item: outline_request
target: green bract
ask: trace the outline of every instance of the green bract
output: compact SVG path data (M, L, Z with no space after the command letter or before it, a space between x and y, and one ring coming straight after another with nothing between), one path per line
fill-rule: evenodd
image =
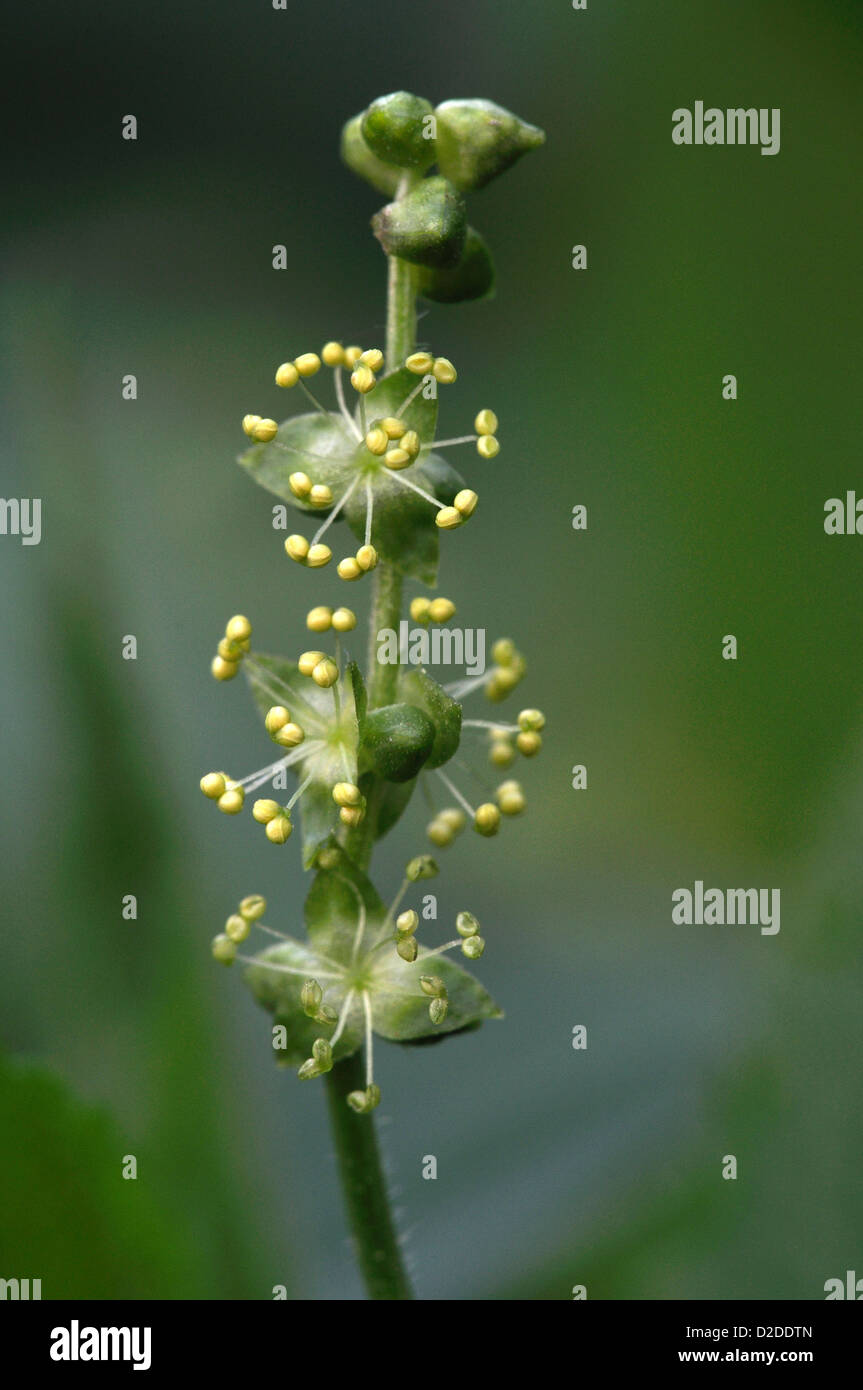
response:
M311 776L311 780L303 793L301 815L304 867L311 867L321 845L328 841L338 822L338 812L332 797L332 786L339 781L356 782L358 775L357 757L359 732L351 675L339 682L341 718L336 721L334 696L331 689L322 689L300 674L296 663L277 656L255 653L255 666L247 667L248 679L255 702L263 716L272 705L287 704L304 731L305 739L290 770L302 781Z
M313 1042L328 1031L306 1015L300 998L305 980L316 979L323 988L323 1003L341 1014L351 990L354 997L345 1010L345 1024L332 1052L336 1060L353 1054L362 1044L365 1026L364 993L368 999L374 1033L393 1042L416 1042L478 1026L486 1019L502 1017L501 1011L486 990L464 968L440 956L433 957L434 974L444 985L449 1005L445 1019L436 1025L429 1017L428 1000L420 985L420 977L428 972L423 960L430 954L421 946L415 963L407 963L395 952L395 932L384 905L367 877L340 851L332 851L339 858L335 867L317 872L304 908L308 945L290 939L260 952L245 977L256 999L273 1014L274 1023L286 1028L285 1048L274 1052L278 1061L296 1065L312 1055Z
M371 152L379 159L389 165L421 172L429 168L435 160L435 149L433 113L431 102L404 91L398 91L376 99L364 113L361 123L362 136Z
M417 273L417 291L423 298L440 303L454 303L489 297L494 293L494 266L490 252L483 238L474 228L468 227L465 244L461 257L455 266L449 269L441 268L421 267Z
M372 228L386 253L418 265L448 268L457 265L465 245L467 230L467 220L465 204L458 191L447 178L435 176L423 180L405 196L381 209L372 220Z
M403 670L399 679L399 693L401 697L424 711L434 725L436 733L432 749L425 763L426 768L435 769L451 759L458 747L461 733L462 706L450 697L441 686L424 672L417 670Z
M437 736L436 726L422 708L403 702L374 710L363 720L361 729L360 764L390 782L405 783L414 779L430 755Z
M437 129L437 160L441 173L457 188L463 191L482 188L498 175L504 172L525 153L542 145L545 140L544 132L495 103L482 99L448 100L435 109Z

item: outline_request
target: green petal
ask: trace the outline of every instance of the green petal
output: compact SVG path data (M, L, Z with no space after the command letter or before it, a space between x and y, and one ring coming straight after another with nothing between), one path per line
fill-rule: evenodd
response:
M307 473L313 483L327 484L332 488L335 501L355 475L355 455L357 442L343 418L338 414L316 412L292 417L283 422L275 439L267 444L256 444L237 457L238 461L260 485L299 510L321 513L321 509L313 508L296 498L290 488L288 480L291 474L298 471Z
M380 951L380 961L375 965L371 987L374 1032L385 1039L400 1042L411 1042L430 1039L477 1026L485 1020L503 1017L501 1009L480 983L458 964L444 956L433 956L421 947L417 960L410 964L402 960L395 951ZM421 990L419 978L432 964L434 974L440 977L447 989L448 1013L442 1024L433 1024L429 1016L429 998Z
M247 967L244 978L257 1001L273 1015L273 1022L286 1029L285 1049L273 1049L275 1060L283 1065L298 1065L311 1056L313 1042L320 1037L331 1038L333 1029L307 1016L303 1009L300 996L305 979L318 979L324 992L323 1002L340 1012L347 990L344 980L332 981L324 977L332 973L332 968L318 956L313 948L289 938L265 950L255 957L256 964ZM364 1024L361 1000L351 1008L346 1026L332 1053L337 1060L356 1052L363 1041ZM273 966L284 966L302 973L292 974L277 970Z

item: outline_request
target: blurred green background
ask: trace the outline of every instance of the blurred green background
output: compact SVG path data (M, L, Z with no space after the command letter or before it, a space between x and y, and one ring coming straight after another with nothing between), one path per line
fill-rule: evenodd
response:
M263 649L299 651L306 608L325 599L320 576L286 565L267 498L233 465L244 411L278 412L273 366L332 337L373 344L383 340L384 262L367 222L382 200L338 164L340 125L377 94L405 86L432 99L487 95L547 129L548 145L469 203L497 258L498 296L486 305L430 308L419 332L461 369L442 406L443 432L459 433L479 405L499 410L503 451L494 465L463 458L482 503L468 531L443 539L442 587L466 624L515 637L531 666L521 697L549 715L544 756L524 770L529 817L491 843L465 835L447 855L439 889L442 917L473 908L490 943L480 973L508 1017L437 1049L378 1048L382 1136L418 1294L425 1299L564 1298L581 1282L591 1298L822 1298L824 1281L860 1266L861 818L863 811L861 539L824 536L823 502L863 483L859 469L861 9L849 0L683 0L623 5L440 0L431 8L390 3L148 5L51 1L16 13L12 38L23 80L12 114L5 219L3 495L43 498L42 544L0 540L3 900L0 1275L43 1279L43 1297L268 1298L279 1283L296 1299L358 1298L320 1092L273 1068L268 1022L233 973L213 966L208 940L243 893L264 892L274 924L297 930L304 890L296 841L277 853L251 821L214 815L196 785L211 766L250 771L267 757L246 691L209 680L208 659L229 613L248 612ZM672 145L671 110L695 102L782 108L782 153ZM782 931L671 926L671 892L693 882L782 888ZM423 839L420 799L377 855L375 879L386 895ZM139 401L120 400L123 374L138 375ZM588 765L588 791L570 790L572 764ZM124 113L139 117L137 143L119 138ZM720 660L723 634L738 636L738 662ZM589 506L588 532L570 529L574 504ZM570 269L570 246L584 242L589 270ZM121 1181L122 1155L137 1155L138 1182ZM125 633L138 636L138 662L120 660ZM719 393L726 372L740 379L736 404ZM138 922L120 917L125 893L138 895ZM276 242L288 245L289 270L270 268ZM421 1179L423 1155L438 1156L438 1181ZM589 1028L586 1053L569 1045L577 1023ZM727 1153L738 1158L737 1182L719 1176Z

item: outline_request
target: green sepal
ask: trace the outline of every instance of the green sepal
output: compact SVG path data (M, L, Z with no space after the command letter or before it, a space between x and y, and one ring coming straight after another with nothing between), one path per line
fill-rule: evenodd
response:
M380 951L380 959L375 965L372 991L375 1033L388 1040L402 1043L426 1041L479 1026L484 1020L504 1017L502 1011L482 985L456 962L444 956L433 956L434 973L442 980L447 992L448 1009L445 1021L435 1025L429 1017L428 998L420 988L419 979L429 952L421 947L416 961L410 964L402 960L395 951Z
M362 134L362 124L365 113L361 113L346 123L342 130L340 151L343 162L356 174L379 191L390 196L395 195L400 179L400 174L398 169L378 158L368 146Z
M291 474L300 471L308 474L313 483L327 483L332 489L336 499L354 476L357 443L341 416L331 412L317 412L291 417L282 423L274 440L266 444L254 444L236 459L258 484L299 510L320 515L320 509L311 507L293 494L288 481Z
M423 710L435 726L436 734L432 749L425 763L425 768L434 769L449 761L457 750L460 741L462 714L462 706L448 695L439 684L422 670L406 669L399 674L398 691L401 698Z
M433 444L437 427L438 403L436 383L434 393L427 395L423 389L418 389L421 379L402 365L378 381L377 385L363 398L365 418L370 424L373 420L397 415L408 397L413 395L411 402L400 416L407 428L417 433L423 446ZM358 403L354 413L356 424L361 428L360 407Z
M493 261L487 243L474 228L469 227L464 249L457 265L449 269L420 267L417 272L417 291L426 300L442 303L457 303L493 297L495 274Z
M435 512L431 503L397 482L387 469L383 469L375 477L372 540L380 556L404 575L430 586L436 584L439 554L439 529L435 523ZM455 496L465 485L461 475L441 456L429 452L404 472L404 476L444 505L451 505ZM361 489L357 489L346 508L348 524L360 540L364 537L365 519L365 499Z
M416 779L402 783L386 782L379 783L376 826L376 836L379 841L400 819L407 808L416 786Z
M363 941L364 952L375 941L380 939L386 916L386 908L368 877L357 867L344 850L338 849L338 863L333 867L319 870L315 876L305 902L304 919L309 938L315 948L342 966L348 966L352 960L359 919L359 905L361 901L366 915L366 925Z
M369 105L361 120L361 135L372 154L386 165L423 172L436 161L436 140L424 132L434 128L432 104L425 99L405 91L397 91L378 98Z
M378 708L366 716L361 725L359 758L361 770L369 770L389 782L402 783L414 780L431 753L437 734L436 727L424 710L413 704L403 702Z
M509 168L524 154L542 145L545 140L544 132L497 104L483 99L449 100L435 109L437 128L437 161L441 172L460 191L480 189Z
M359 667L355 661L351 661L347 668L347 675L351 682L354 698L355 712L360 729L366 714L368 700L365 682Z
M404 197L385 206L372 219L372 230L386 253L417 265L439 267L451 267L457 264L464 248L467 231L467 219L464 201L459 192L447 178L433 176L423 180Z
M333 1030L306 1015L300 997L305 979L329 975L330 971L313 946L288 938L264 950L255 957L257 963L246 968L244 978L256 1000L273 1015L273 1023L286 1029L286 1048L272 1050L279 1065L298 1065L311 1057L316 1038L332 1036ZM361 1001L351 1008L346 1025L333 1051L334 1060L350 1056L360 1048L364 1035L364 1024ZM342 981L332 982L324 978L321 982L326 1003L338 1011L347 992ZM290 974L267 968L265 961L299 970L302 974Z
M304 791L298 807L302 834L304 868L311 867L321 846L325 843L338 823L338 810L332 799L332 787L337 781L357 781L359 732L354 693L355 686L350 676L340 679L341 718L338 743L333 739L336 732L335 705L332 689L322 689L308 678L301 675L295 663L279 657L255 652L254 661L266 670L263 678L247 663L246 672L255 703L263 715L277 701L287 704L293 718L304 729L305 741L301 749L316 740L323 741L291 766L290 770L301 782L311 774L312 780Z

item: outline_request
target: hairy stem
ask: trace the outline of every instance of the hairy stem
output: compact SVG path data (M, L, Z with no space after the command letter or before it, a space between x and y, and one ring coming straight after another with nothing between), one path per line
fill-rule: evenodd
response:
M404 1268L392 1217L374 1125L370 1116L355 1113L345 1102L350 1091L365 1089L365 1080L362 1057L356 1054L336 1064L326 1077L332 1131L349 1223L354 1237L358 1261L370 1298L377 1300L409 1300L412 1296Z

